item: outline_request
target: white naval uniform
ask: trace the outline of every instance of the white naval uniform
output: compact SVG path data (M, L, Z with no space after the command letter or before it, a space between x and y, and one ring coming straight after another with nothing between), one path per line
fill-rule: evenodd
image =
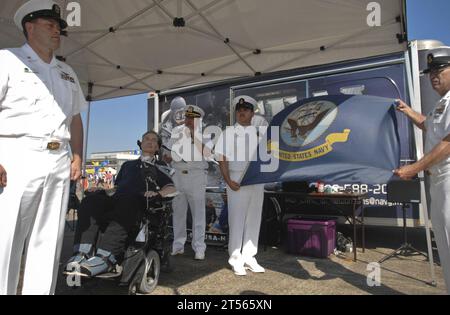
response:
M230 257L228 263L233 266L243 266L245 262L250 262L257 253L260 228L264 195L264 185L258 184L240 187L239 191L234 191L227 185L228 204L229 238L228 251ZM251 136L257 138L256 130L253 125L253 128L249 129L237 124L235 126L227 128L219 137L215 148L215 152L220 160L220 155L226 157L228 162L230 179L235 182L240 183L250 161L257 149L257 142L246 140L246 132L250 133L250 129L256 133Z
M50 64L43 62L27 43L22 47L0 51L0 163L6 169L8 182L6 187L0 190L0 295L16 294L22 258L25 249L26 257L22 294L54 294L60 254L63 240L64 226L68 200L70 172L69 129L73 116L78 114L87 105L75 74L69 66L53 58ZM62 145L56 150L47 150L47 142L59 141Z
M447 158L429 169L430 173L431 218L435 237L445 281L448 293L450 294L450 155ZM429 113L425 122L426 131L425 146L425 153L429 153L434 147L450 134L450 90L437 104L431 113Z
M173 129L171 141L168 147L179 153L178 158L183 158L183 161L172 161L172 167L176 170L173 179L176 188L179 193L173 200L172 204L173 208L173 227L174 233L173 252L175 252L183 250L187 237L186 225L188 204L190 208L192 216L192 241L191 245L195 253L204 254L206 249L205 238L206 221L205 214L205 200L207 180L207 173L208 163L202 157L202 153L192 142L191 138L186 136L184 132L185 125L180 125ZM187 151L178 150L183 144L191 149Z

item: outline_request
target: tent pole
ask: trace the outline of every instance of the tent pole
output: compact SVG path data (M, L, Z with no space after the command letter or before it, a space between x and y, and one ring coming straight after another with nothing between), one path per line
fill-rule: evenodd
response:
M82 186L83 184L82 190L81 199L84 199L84 181L87 180L86 175L86 164L87 154L88 140L89 134L90 118L90 114L92 97L92 93L94 84L90 81L88 84L88 97L87 95L88 106L86 122L86 130L85 139L83 147L83 151L82 172Z
M159 95L160 94L156 93L154 95L154 126L153 130L157 132L159 132L159 119L160 115L159 108Z
M408 85L410 92L410 99L412 108L417 112L421 112L421 104L420 83L418 54L417 41L412 41L410 44L410 51L406 51L406 65ZM429 262L430 266L431 280L431 285L436 287L436 278L434 264L434 259L432 250L430 226L425 189L424 175L423 171L418 174L420 178L421 194L421 202L419 206L423 215L425 228ZM422 133L419 129L414 127L414 134L417 159L423 156L423 152Z

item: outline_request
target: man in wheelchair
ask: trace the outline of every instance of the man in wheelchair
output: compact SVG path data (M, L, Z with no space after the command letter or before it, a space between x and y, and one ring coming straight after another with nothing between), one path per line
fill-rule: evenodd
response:
M77 270L83 275L91 277L110 272L122 257L130 240L135 239L139 231L140 223L142 222L145 210L176 191L169 174L164 171L165 163L157 160L157 154L161 145L161 141L157 133L151 131L144 134L138 144L143 152L139 160L124 162L116 180L116 191L111 197L104 191L97 191L89 194L83 199L78 212L78 222L75 234L74 245L74 254L68 261L66 270Z

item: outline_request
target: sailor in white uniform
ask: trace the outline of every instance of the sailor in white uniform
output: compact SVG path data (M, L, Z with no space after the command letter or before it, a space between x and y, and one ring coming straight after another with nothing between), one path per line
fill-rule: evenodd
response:
M398 110L406 114L413 122L417 126L426 132L425 145L425 156L413 164L402 167L394 172L400 177L404 179L409 179L415 176L420 171L427 170L430 176L431 216L434 234L444 275L447 291L450 295L450 47L440 47L431 50L428 56L428 68L423 72L429 74L431 83L434 90L442 97L437 103L433 110L426 116L414 111L402 101L398 101Z
M258 248L258 243L264 195L264 185L253 185L241 187L240 183L249 163L257 149L258 141L258 129L252 125L254 115L254 111L257 106L256 100L248 96L237 96L232 102L235 107L237 124L228 128L220 135L215 147L216 158L219 162L222 175L227 185L229 230L229 240L228 249L230 257L228 261L236 275L242 276L246 275L246 268L254 272L265 272L264 268L259 265L255 258ZM258 126L267 126L267 122L263 123L259 120Z
M22 294L54 294L64 230L69 193L70 179L77 180L81 174L81 166L83 142L83 129L80 113L87 105L78 80L71 67L55 58L54 51L60 46L60 33L68 25L61 17L60 7L54 2L49 0L32 0L20 7L14 18L15 24L27 37L27 44L19 48L0 50L0 295L16 294L21 266L25 266L23 281ZM21 260L24 252L27 261ZM70 155L69 144L71 148L72 158Z
M205 211L205 196L206 192L208 163L203 155L205 146L200 127L202 126L202 119L205 113L200 107L192 105L187 105L185 113L185 124L176 127L172 132L170 147L172 151L172 167L176 170L173 179L174 183L177 190L180 194L173 199L173 221L174 239L172 249L172 255L183 254L187 235L186 225L188 204L192 215L192 247L195 253L195 260L204 260L206 247L205 240L205 230L206 226Z

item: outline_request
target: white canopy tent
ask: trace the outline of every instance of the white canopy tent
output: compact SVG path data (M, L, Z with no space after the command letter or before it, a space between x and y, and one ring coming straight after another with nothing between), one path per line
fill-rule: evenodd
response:
M63 16L68 18L69 25L77 12L72 3L78 3L81 15L80 26L71 26L58 54L75 69L87 94L89 82L92 86L91 99L95 100L168 89L183 86L327 63L390 53L406 50L405 5L403 0L379 0L375 2L368 0L126 0L80 0L76 1L56 0L63 9ZM0 48L18 46L24 43L24 38L12 21L15 12L26 0L1 0L0 5ZM379 17L379 27L374 25Z
M153 91L161 91L179 87L329 63L399 52L407 51L406 10L406 0L175 0L55 0L63 8L63 16L68 18L69 26L79 3L81 24L68 27L68 37L64 38L58 55L74 68L89 100L98 100ZM12 21L15 11L28 0L1 0L0 5L0 49L23 45L25 38ZM430 254L430 241L428 218L426 211L427 240ZM432 256L430 255L430 265L433 282L435 278Z

